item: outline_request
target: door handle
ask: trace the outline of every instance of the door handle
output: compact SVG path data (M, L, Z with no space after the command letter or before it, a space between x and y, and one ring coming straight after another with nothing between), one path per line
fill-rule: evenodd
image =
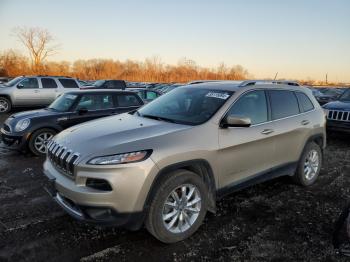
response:
M267 135L272 133L275 131L271 129L266 129L262 131L261 134Z
M308 125L310 122L311 121L305 120L304 120L300 123L303 125Z

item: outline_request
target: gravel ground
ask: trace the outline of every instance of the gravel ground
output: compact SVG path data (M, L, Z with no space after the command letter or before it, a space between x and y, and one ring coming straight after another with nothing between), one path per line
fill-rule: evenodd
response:
M43 159L8 150L0 143L0 261L108 261L112 260L131 261L137 260L176 261L198 260L205 261L339 261L350 261L333 250L331 239L334 223L342 208L346 205L349 194L350 176L350 137L331 136L329 140L323 168L318 182L310 188L303 188L291 183L288 178L280 178L247 189L231 195L218 202L218 211L215 215L209 214L198 232L188 240L176 244L166 245L155 240L145 229L133 232L118 228L104 228L78 223L63 212L41 187L45 179L41 171ZM0 125L4 120L7 115L0 115Z

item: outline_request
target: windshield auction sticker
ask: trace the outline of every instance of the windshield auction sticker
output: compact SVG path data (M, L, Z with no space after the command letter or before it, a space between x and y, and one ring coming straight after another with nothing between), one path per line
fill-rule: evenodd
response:
M226 100L230 95L226 93L213 92L209 92L206 96L207 97L217 98L221 99Z

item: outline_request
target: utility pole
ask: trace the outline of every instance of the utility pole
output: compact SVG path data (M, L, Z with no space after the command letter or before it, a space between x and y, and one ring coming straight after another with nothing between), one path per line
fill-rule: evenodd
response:
M326 84L328 84L328 73L326 73Z
M275 81L278 75L278 72L276 72L274 79Z

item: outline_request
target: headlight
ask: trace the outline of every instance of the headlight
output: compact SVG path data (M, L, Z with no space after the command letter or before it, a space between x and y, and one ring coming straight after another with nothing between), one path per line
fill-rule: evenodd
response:
M28 119L21 119L23 120L19 120L16 125L15 127L15 131L18 132L20 132L26 129L30 124L30 120Z
M92 159L88 161L88 164L97 165L112 165L129 163L138 162L142 161L148 158L152 152L152 150L146 150L142 151L139 151L127 153L113 155L97 157Z

